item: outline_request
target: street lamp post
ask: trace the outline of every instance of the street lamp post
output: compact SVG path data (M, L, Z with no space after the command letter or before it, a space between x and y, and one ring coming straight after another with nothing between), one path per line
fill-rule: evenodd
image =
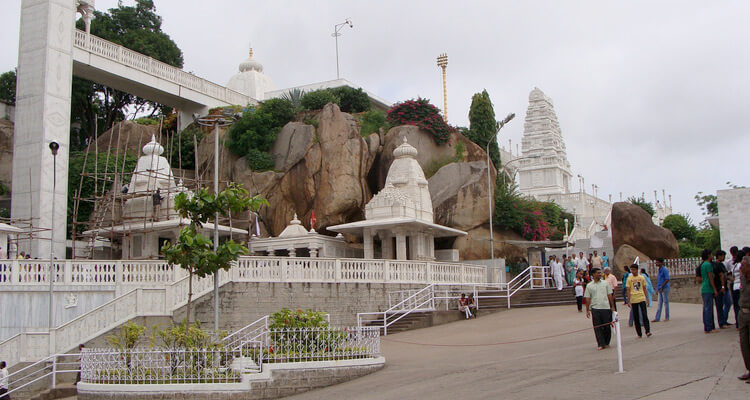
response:
M569 239L569 222L567 218L564 219L565 231L566 251L566 257L570 256L569 255L568 253L569 251L568 245Z
M235 120L234 115L225 113L224 115L208 115L204 117L196 118L195 122L203 126L213 126L214 130L214 196L218 195L219 189L219 127L231 125ZM214 331L218 333L219 327L219 270L214 275ZM216 254L219 243L218 225L219 213L216 212L214 218L213 241L213 249Z
M350 18L348 18L343 22L335 25L332 35L335 39L336 45L336 57L337 79L340 79L339 60L338 41L338 37L342 35L340 32L343 27L348 25L350 28L354 28L352 22Z
M487 146L486 145L488 183L488 194L489 216L490 241L491 247L491 260L493 271L495 267L494 252L493 218L492 208L493 196L490 173L491 168L490 165L491 160L490 158L489 147L491 143L497 139L500 129L515 117L515 113L511 113L506 116L506 118L498 123L498 128L495 135L489 140Z
M55 234L55 209L56 187L56 158L60 145L55 141L49 142L49 148L53 157L53 194L51 202L51 220L50 225L51 229L50 240L50 253L49 272L48 276L49 282L49 303L48 326L49 331L53 328L54 319L53 304L54 306L53 295L54 269L55 250L55 244L54 240Z

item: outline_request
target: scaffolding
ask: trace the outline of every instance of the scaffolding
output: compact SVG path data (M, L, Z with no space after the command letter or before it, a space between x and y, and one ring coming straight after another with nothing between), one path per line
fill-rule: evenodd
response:
M193 136L193 148L195 156L195 171L193 177L186 176L186 170L182 168L182 148L177 142L177 171L173 170L168 174L159 172L158 161L156 168L145 171L126 170L127 150L134 140L138 147L144 143L143 132L136 138L131 138L130 131L122 142L122 121L111 128L106 153L98 149L99 136L96 132L92 144L87 147L77 188L73 196L72 224L70 225L72 242L72 258L80 258L76 246L79 241L86 242L88 247L84 258L94 258L97 247L109 247L109 258L131 258L133 254L117 254L122 238L135 232L141 233L158 231L160 227L159 221L178 220L181 228L185 223L171 205L170 201L176 194L204 187L210 187L214 179L203 179L203 175L199 172L198 140ZM173 165L174 143L178 133L168 134L164 133L160 122L157 136L157 143L167 142L165 146L170 167ZM146 190L128 190L128 184L135 179L146 179ZM124 207L128 202L143 203L143 210L128 214L123 212ZM156 180L166 180L178 178L178 184L166 187L156 187ZM233 227L232 217L218 220L218 223ZM84 187L93 187L93 195L87 196L82 195ZM91 208L88 219L81 211L85 208ZM213 151L206 163L210 165L216 155ZM105 157L104 170L100 169L100 157ZM219 157L224 156L225 146L220 146ZM220 187L226 187L228 181L219 181ZM115 130L117 130L117 142L112 144ZM88 164L93 162L94 166L86 168ZM113 156L115 163L109 162ZM164 207L163 199L167 200Z

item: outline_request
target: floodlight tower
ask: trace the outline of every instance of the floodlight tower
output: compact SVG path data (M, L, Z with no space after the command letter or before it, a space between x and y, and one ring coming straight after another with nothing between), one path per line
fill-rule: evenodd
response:
M437 64L442 70L443 97L444 106L443 110L445 123L448 121L447 104L447 85L446 70L448 63L448 58L446 53L441 53L437 58Z
M353 29L353 24L350 18L348 18L343 22L335 25L334 31L331 36L335 37L336 47L336 59L337 75L337 79L340 79L339 59L338 38L341 34L340 32L343 27L348 26Z

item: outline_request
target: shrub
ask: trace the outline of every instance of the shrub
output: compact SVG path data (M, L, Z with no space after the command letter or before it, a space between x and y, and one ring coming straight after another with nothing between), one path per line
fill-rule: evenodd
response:
M324 327L328 326L328 324L325 313L315 311L310 309L304 310L299 309L295 311L286 308L282 308L281 310L270 315L271 323L269 327L271 329L294 328L303 328Z
M639 198L635 197L630 197L628 200L631 204L636 205L640 207L650 214L650 216L654 216L655 212L653 205L653 204L647 201L642 197Z
M273 158L269 153L265 152L255 149L249 149L246 155L248 165L251 170L256 171L263 171L272 170L274 166L274 162Z
M336 88L330 90L335 97L339 99L338 103L340 107L341 111L349 113L358 113L370 110L371 104L368 95L360 88L355 89L347 86L344 86Z
M384 112L377 110L371 110L364 113L361 120L361 130L360 132L361 136L366 136L370 134L379 132L381 128L387 128L388 124L386 120L386 116Z
M455 128L447 124L440 115L440 111L426 99L418 98L415 100L410 100L393 105L387 112L387 120L392 126L405 125L415 125L429 132L437 144L441 144L447 142L451 133L455 131Z
M160 124L160 120L156 118L153 118L143 117L141 118L136 118L134 122L141 125L158 125Z
M310 92L303 94L300 100L300 103L303 108L307 110L318 110L323 108L326 104L331 103L335 103L339 104L339 99L331 90L325 89L321 89Z
M120 350L126 350L135 348L146 330L146 327L138 324L132 321L129 321L124 325L117 334L107 336L107 342L112 346Z
M261 104L257 109L250 109L245 111L242 116L229 130L229 139L228 144L232 152L241 157L247 155L250 150L253 149L263 152L268 151L275 141L277 134L285 124L293 120L294 116L294 108L289 100L279 99L269 99Z

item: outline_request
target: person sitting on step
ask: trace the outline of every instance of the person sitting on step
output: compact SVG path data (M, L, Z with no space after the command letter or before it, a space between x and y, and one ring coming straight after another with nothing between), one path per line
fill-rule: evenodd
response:
M462 293L460 298L458 302L459 310L460 311L464 313L466 319L470 318L472 314L469 305L468 300L465 293Z

